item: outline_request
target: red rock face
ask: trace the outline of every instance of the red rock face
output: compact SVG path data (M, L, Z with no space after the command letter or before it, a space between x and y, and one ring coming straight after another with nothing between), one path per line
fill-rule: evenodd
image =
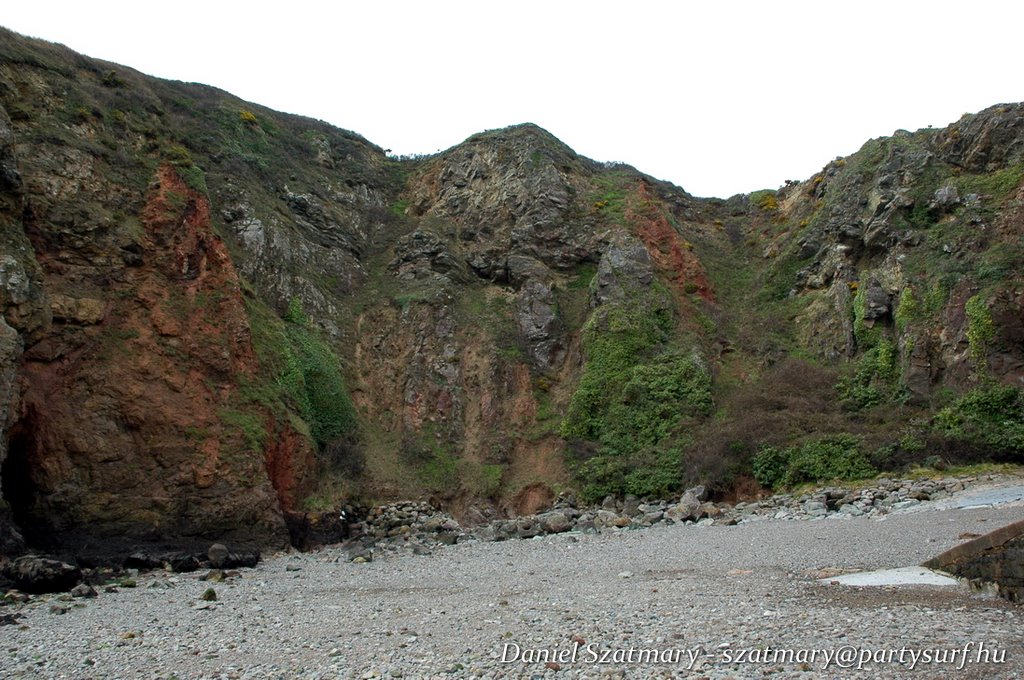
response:
M5 480L5 485L25 484L15 513L30 541L44 537L62 547L79 547L91 542L186 538L212 538L278 544L287 540L280 506L291 507L313 456L308 445L287 426L277 428L267 414L243 399L241 386L255 379L258 371L238 278L225 246L211 229L208 199L186 185L172 166L159 168L141 216L143 227L141 266L126 267L101 300L74 299L71 273L48 251L36 252L48 286L63 291L61 316L41 342L27 350L22 368L23 395L20 419L12 429L12 456L21 456L20 480Z
M635 200L626 213L627 220L635 229L648 251L652 260L666 279L672 282L680 294L698 293L707 302L714 302L714 294L703 266L688 244L671 225L645 183L637 182L635 192Z

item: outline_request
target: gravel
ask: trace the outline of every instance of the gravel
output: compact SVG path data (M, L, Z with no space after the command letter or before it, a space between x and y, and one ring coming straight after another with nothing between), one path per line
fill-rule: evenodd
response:
M819 579L855 570L913 566L959 543L961 534L982 533L1024 517L1024 502L988 508L919 507L874 518L839 514L799 521L764 520L736 525L657 525L643 530L607 529L600 534L560 533L527 540L458 543L421 556L406 552L376 555L371 563L353 563L342 549L276 556L219 582L200 580L206 574L141 574L135 588L100 589L97 597L49 596L2 608L0 678L607 678L725 678L903 677L1024 678L1024 608L962 587L912 586L861 588L833 585ZM795 654L852 647L867 650L958 650L969 642L1005 654L1005 662L910 666L894 662L867 662L862 671L823 666L823 657L736 663L740 650L789 649ZM656 651L671 662L655 664L636 650ZM602 649L620 663L594 663ZM519 649L519 661L503 664L502 657Z

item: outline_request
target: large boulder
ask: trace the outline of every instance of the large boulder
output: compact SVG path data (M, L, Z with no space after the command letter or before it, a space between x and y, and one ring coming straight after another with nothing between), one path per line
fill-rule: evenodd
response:
M14 582L17 588L28 593L42 593L61 592L69 590L82 581L82 572L78 567L58 560L38 555L31 554L22 556L9 563L4 570L4 575L9 579Z

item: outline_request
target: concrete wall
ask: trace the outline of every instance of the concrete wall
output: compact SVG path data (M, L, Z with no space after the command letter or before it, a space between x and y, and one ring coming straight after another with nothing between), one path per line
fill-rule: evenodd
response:
M979 584L995 584L1000 595L1013 602L1024 602L1024 520L1006 526L957 546L925 563L924 566L944 571Z

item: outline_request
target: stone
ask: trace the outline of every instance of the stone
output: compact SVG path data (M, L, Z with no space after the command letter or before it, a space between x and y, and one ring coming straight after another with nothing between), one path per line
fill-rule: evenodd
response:
M654 270L650 255L644 244L630 234L617 233L602 255L598 265L593 292L594 300L600 305L622 300L647 288L654 279Z
M641 514L639 506L640 506L639 499L633 495L627 495L623 502L623 514L631 517L635 517Z
M600 528L613 526L613 524L619 517L617 513L611 510L605 510L603 509L598 511L594 520L594 525L596 528Z
M669 516L678 521L684 521L692 519L699 519L701 512L701 502L697 496L688 489L682 496L674 508L675 512L670 511Z
M536 516L542 530L546 533L561 533L567 531L572 528L572 524L565 512L556 510Z
M223 563L222 567L226 569L251 568L255 567L259 562L261 558L261 553L257 550L231 552Z
M123 566L127 569L150 570L163 568L164 564L163 559L142 551L137 551L130 554L124 561Z
M171 570L177 573L186 573L193 572L199 569L201 565L200 561L195 555L188 553L171 553L165 557L166 564L170 566Z
M951 211L962 202L955 184L947 184L936 190L928 207L931 212L938 214L942 214Z
M707 500L707 491L705 485L700 485L689 488L684 491L684 495L688 495L693 497L702 502Z
M215 543L208 548L207 557L211 566L218 569L225 567L230 555L230 552L226 546L220 543Z
M70 590L82 580L82 573L78 567L56 560L37 555L26 555L16 559L5 567L4 574L22 591L35 594L59 592Z
M17 374L19 360L22 355L22 341L17 331L9 325L0 313L0 470L4 469L3 465L6 461L8 450L7 426L12 407L18 400ZM16 555L21 553L24 547L24 539L19 529L14 523L12 514L6 502L0 499L0 555ZM5 278L3 268L0 266L0 279ZM0 286L0 294L7 292ZM0 120L4 117L1 113Z
M200 599L207 602L217 601L217 596L216 591L212 588L207 588L201 595Z
M707 518L716 519L722 515L723 511L713 503L709 502L704 502L700 507L700 514Z
M867 321L872 321L887 317L891 314L892 302L892 297L889 292L883 289L877 280L872 279L865 290L865 308L863 318Z
M98 594L96 590L91 586L85 583L80 583L70 590L70 594L76 598L95 598Z
M853 504L847 503L840 506L838 510L840 513L849 515L854 516L860 516L864 514L864 510Z
M827 508L825 503L819 500L808 500L801 506L804 512L812 516L824 516L827 512Z
M105 316L106 304L101 300L90 298L76 298L60 295L50 295L52 318L84 325L92 325L100 323Z

